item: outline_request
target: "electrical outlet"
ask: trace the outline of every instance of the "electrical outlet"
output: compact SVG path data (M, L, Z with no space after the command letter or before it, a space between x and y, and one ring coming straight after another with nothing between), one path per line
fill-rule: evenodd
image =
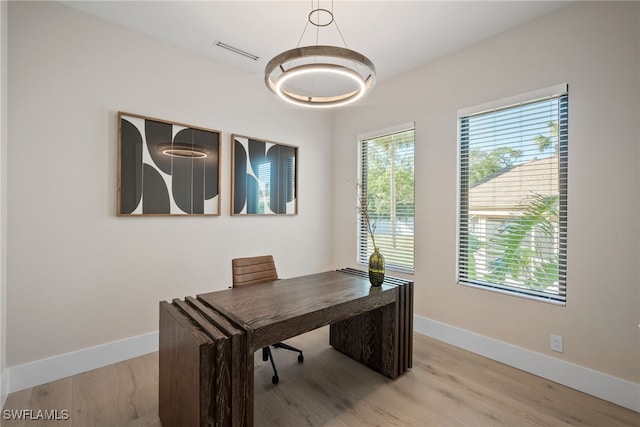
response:
M558 335L551 335L550 338L550 347L552 351L554 351L562 353L563 351L563 337Z

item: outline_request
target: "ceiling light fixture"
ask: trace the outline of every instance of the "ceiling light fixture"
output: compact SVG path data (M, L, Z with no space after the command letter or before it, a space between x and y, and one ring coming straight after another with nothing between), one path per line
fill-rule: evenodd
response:
M348 48L334 17L332 0L331 10L320 8L319 0L316 9L312 0L312 8L297 47L281 53L272 58L265 68L265 83L268 88L283 99L297 105L313 107L337 107L356 101L375 85L376 76L375 65L365 56ZM320 28L334 24L345 47L318 45L317 41ZM299 47L308 27L309 23L316 27L316 45Z

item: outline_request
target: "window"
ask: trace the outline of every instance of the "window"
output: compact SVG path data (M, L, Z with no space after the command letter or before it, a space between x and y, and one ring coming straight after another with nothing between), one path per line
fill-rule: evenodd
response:
M384 257L386 269L410 273L414 271L414 124L410 123L396 128L378 132L372 135L359 137L360 153L360 176L359 197L366 196L370 218L374 231L375 243ZM373 243L367 229L366 220L359 214L358 253L358 263L367 264L369 257L373 252Z
M562 304L566 302L568 108L567 85L561 85L515 99L504 101L504 107L478 107L459 113L459 168L458 283Z

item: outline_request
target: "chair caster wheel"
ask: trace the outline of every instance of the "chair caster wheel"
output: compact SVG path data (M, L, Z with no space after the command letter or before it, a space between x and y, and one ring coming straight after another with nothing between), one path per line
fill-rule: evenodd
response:
M275 374L272 378L272 383L275 385L279 383L279 377L276 375Z
M304 359L304 356L301 354L299 354L298 358L298 362L301 363L303 363Z

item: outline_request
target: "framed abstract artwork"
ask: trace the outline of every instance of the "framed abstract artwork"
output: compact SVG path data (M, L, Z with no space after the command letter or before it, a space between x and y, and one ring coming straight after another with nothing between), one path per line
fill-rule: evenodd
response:
M231 135L232 149L231 206L231 215L297 215L297 203L298 151L297 147L239 135Z
M118 112L118 167L117 216L200 215L220 215L219 175L220 171L220 131L197 127L123 112Z

